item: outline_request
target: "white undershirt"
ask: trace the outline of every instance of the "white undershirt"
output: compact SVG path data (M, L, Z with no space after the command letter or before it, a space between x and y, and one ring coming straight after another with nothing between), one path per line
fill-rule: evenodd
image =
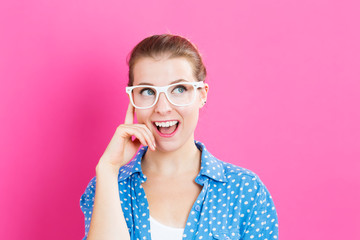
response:
M152 218L150 214L150 219L151 239L154 240L182 240L182 236L184 231L184 228L176 228L164 225L153 218Z

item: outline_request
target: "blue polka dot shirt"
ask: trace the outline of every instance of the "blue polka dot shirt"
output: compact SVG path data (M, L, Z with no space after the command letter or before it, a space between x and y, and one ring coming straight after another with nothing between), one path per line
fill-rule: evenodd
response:
M196 183L202 186L202 190L193 205L187 220L182 239L224 239L228 240L235 239L256 239L269 240L278 238L278 220L276 210L273 201L269 192L257 175L250 171L232 164L221 161L210 154L201 142L195 141L196 146L202 151L201 158L201 170L195 179ZM149 207L144 190L141 185L147 178L141 170L141 160L148 147L142 147L134 159L124 166L120 168L118 178L119 193L122 208L131 239L142 240L151 239ZM80 206L85 218L85 235L83 239L87 239L95 196L96 176L89 183L80 200Z

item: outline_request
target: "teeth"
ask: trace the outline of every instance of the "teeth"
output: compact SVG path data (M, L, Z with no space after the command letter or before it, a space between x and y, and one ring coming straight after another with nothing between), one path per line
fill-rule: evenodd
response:
M178 123L178 121L170 121L166 122L155 122L155 125L159 127L169 127L174 125Z

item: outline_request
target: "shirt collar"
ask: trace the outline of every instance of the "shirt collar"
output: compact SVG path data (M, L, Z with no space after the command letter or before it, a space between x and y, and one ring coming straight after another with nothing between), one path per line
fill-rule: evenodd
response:
M227 179L225 175L225 170L222 161L216 158L209 152L207 150L204 144L198 141L194 141L196 145L201 152L201 167L199 175L206 176L214 180L221 182L227 182ZM118 179L118 181L122 181L126 179L132 175L137 173L139 177L145 181L146 177L143 173L141 167L141 160L143 156L147 151L148 147L142 147L138 152L134 159L129 163L120 168Z
M198 148L202 152L201 157L201 169L199 175L207 176L207 177L217 181L223 182L227 182L227 179L225 175L225 170L222 161L221 161L213 156L210 152L208 152L204 144L198 141L195 141L195 143Z

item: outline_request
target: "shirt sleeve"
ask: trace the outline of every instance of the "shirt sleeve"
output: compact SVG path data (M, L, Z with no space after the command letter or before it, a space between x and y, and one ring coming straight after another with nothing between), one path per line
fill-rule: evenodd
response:
M278 239L278 219L277 214L274 203L271 196L269 192L263 183L259 179L259 185L260 183L259 189L258 196L256 200L256 204L251 214L250 219L247 226L242 234L241 239L248 240L263 240Z
M94 203L95 192L96 182L96 177L94 177L89 183L86 188L80 199L80 207L84 215L85 225L85 235L83 239L84 240L88 239L87 238L90 226L91 219Z

